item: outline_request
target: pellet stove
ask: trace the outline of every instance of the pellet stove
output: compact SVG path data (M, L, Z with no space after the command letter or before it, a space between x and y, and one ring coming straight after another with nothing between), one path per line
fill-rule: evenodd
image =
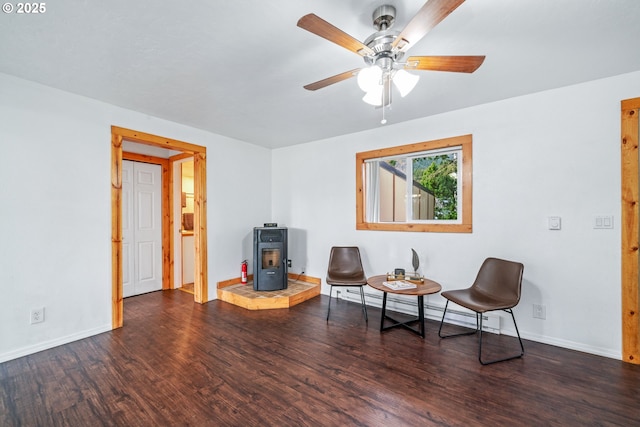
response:
M256 227L254 230L254 250L253 289L256 291L270 291L287 289L288 281L287 238L287 228L271 227Z

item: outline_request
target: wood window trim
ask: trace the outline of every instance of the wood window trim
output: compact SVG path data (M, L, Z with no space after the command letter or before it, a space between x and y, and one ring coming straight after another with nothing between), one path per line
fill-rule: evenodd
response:
M640 124L640 97L621 101L621 244L621 263L622 353L622 361L640 365L640 317L639 254L640 250L639 233L640 210L639 212L640 194L639 161L638 153Z
M356 153L356 230L392 231L435 232L462 233L472 233L472 134L416 143L411 144ZM453 147L462 146L462 193L460 197L462 201L462 217L460 223L372 223L366 221L365 161L372 159L393 156L405 156L412 153Z
M112 223L112 329L121 328L124 322L123 292L122 225L122 168L123 152L122 145L124 140L162 148L180 151L184 154L194 158L194 230L195 250L194 301L200 303L208 302L207 232L206 167L206 147L123 128L111 126L111 191ZM170 276L167 264L171 264L173 247L172 237L169 236L169 259L167 259L163 249L163 288L170 286L165 282ZM174 222L171 216L169 224ZM163 246L166 240L163 236Z

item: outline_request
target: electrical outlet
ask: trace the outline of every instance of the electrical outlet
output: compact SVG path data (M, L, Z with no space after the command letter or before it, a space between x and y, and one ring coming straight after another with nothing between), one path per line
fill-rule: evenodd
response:
M549 217L548 218L548 226L549 230L561 230L561 217L557 216L551 216Z
M546 319L546 308L544 305L540 304L533 304L533 318L544 319L542 320Z
M31 309L30 319L30 323L33 324L44 322L44 307L41 308Z

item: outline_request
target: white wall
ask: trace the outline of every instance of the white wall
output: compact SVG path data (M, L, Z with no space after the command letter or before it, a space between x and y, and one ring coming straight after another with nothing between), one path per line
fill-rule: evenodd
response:
M270 150L60 91L0 73L0 147L2 154L0 173L0 298L0 362L111 329L111 265L110 126L115 125L206 146L208 163L207 177L209 298L215 298L216 282L239 276L240 261L247 257L245 242L253 226L270 221L271 191L267 177L271 176ZM45 306L45 323L33 325L29 323L30 309ZM247 203L247 194L252 194L251 205ZM260 192L249 193L258 186Z
M493 103L369 131L272 151L253 145L148 116L0 74L0 183L0 291L3 308L0 312L0 362L111 329L110 125L115 125L207 146L208 152L209 297L215 298L215 282L238 276L240 260L251 257L251 228L270 220L290 228L290 257L293 261L292 273L303 269L310 275L324 278L330 246L355 243L362 248L367 273L382 273L395 267L410 267L410 248L420 253L422 271L448 289L469 286L485 256L499 256L525 263L524 296L516 312L523 337L619 359L621 350L620 299L620 100L640 96L640 72ZM457 135L474 134L474 233L466 234L375 232L355 230L355 152ZM614 230L593 230L594 215L614 215ZM45 306L45 323L29 325L29 311ZM532 303L546 304L547 320L532 319ZM547 216L562 216L562 231L548 231ZM440 296L432 296L431 303L442 303Z
M369 275L382 274L396 267L411 268L411 247L420 254L422 273L442 284L444 290L466 287L471 284L483 260L492 256L524 262L525 268L522 299L515 311L521 333L525 338L617 358L621 358L620 181L620 100L640 96L640 72L511 99L399 124L382 126L374 130L276 150L273 154L273 219L306 233L306 247L289 247L294 269L304 264L309 275L325 278L330 246L358 244L363 252L365 270ZM355 152L459 135L473 133L473 234L355 231ZM594 215L614 215L614 230L594 230ZM548 231L547 216L562 216L562 231ZM533 319L533 303L546 305L546 320ZM512 322L504 317L502 324L507 333L514 333ZM431 303L444 304L441 296L430 296ZM297 251L304 253L302 262L296 263ZM324 284L323 293L328 293L328 287Z

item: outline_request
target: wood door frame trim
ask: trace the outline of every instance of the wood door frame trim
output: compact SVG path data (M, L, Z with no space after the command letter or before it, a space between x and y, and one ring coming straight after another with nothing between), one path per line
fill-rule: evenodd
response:
M115 126L111 126L111 199L112 221L112 329L123 327L123 298L122 281L123 277L122 262L122 161L125 156L122 149L123 140L179 151L194 157L194 230L195 252L194 300L199 303L208 302L207 247L206 210L206 147ZM163 289L170 289L170 273L173 269L172 261L173 257L173 237L171 232L167 233L163 232ZM169 205L168 212L163 212L163 227L168 224L167 230L171 230L173 225L173 216ZM172 190L169 184L168 195L168 203L170 204ZM167 159L167 168L169 173L171 161ZM142 156L149 159L153 156ZM167 249L166 253L164 247L166 243Z
M622 361L640 365L640 309L639 286L639 255L640 241L639 228L640 217L639 212L640 194L639 159L638 155L640 114L640 97L621 101L621 252L621 268L622 338Z

